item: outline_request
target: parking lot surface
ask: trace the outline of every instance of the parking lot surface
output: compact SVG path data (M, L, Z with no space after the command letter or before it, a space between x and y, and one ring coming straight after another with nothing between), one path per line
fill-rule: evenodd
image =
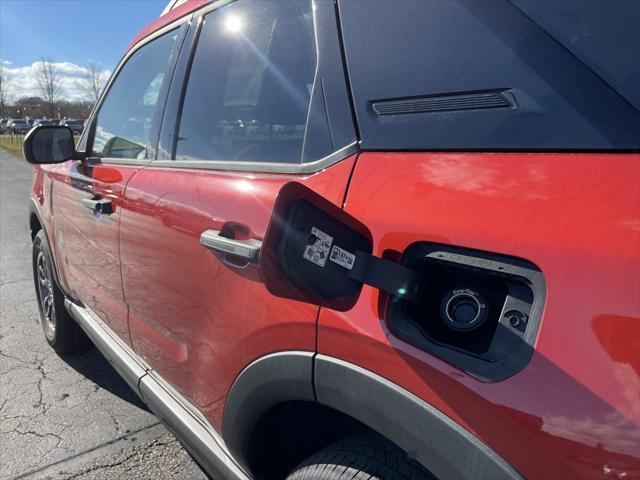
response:
M0 479L120 479L202 479L207 478L174 437L145 407L96 349L60 358L47 344L37 321L39 317L32 280L31 265L31 245L28 227L28 197L32 170L28 164L0 148Z

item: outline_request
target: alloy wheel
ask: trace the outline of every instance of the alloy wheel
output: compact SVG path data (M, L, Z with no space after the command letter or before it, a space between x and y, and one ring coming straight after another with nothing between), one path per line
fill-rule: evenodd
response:
M42 320L42 324L45 334L49 340L54 338L56 327L53 282L50 268L46 258L43 252L39 252L37 259L37 282Z

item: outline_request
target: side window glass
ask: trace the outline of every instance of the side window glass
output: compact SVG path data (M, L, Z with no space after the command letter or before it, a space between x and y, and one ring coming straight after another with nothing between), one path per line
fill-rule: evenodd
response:
M92 152L93 156L100 157L146 159L151 143L152 125L160 93L162 89L179 33L177 29L154 40L142 47L131 56L121 70L107 93L98 113Z
M316 63L316 58L311 1L267 0L255 1L241 0L205 16L187 85L177 139L176 160L248 161L255 162L300 163Z

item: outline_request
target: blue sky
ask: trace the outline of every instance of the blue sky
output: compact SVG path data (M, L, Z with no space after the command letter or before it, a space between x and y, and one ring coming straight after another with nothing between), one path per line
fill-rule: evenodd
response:
M91 61L100 64L107 76L118 62L124 50L136 34L148 23L159 16L168 0L0 0L0 59L7 77L11 80L15 97L33 93L35 85L31 77L34 63L46 56L60 65L60 72L63 77L63 96L72 97L82 96L78 79Z

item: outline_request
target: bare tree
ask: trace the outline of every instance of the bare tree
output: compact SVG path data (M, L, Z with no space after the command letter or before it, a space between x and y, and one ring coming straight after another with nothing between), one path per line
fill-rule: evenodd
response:
M87 90L89 92L94 103L97 103L100 97L100 95L105 85L105 81L104 74L99 65L95 63L91 62L88 66L85 81Z
M36 70L36 76L43 99L48 104L50 117L53 118L55 111L55 104L57 99L60 94L62 89L60 76L55 66L51 60L42 58L38 64Z
M0 118L5 118L7 111L7 107L11 104L13 99L12 92L12 86L4 70L4 66L0 61Z

